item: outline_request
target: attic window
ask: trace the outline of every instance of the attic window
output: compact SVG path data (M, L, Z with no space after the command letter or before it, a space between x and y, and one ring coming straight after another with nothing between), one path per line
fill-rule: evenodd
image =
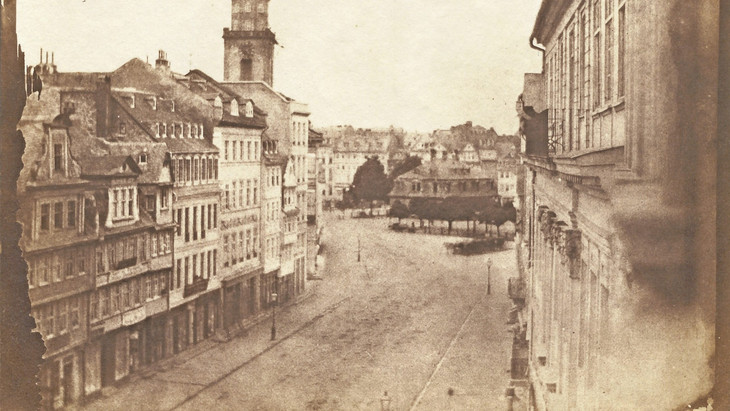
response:
M245 116L249 118L253 117L253 106L250 100L246 104L245 112Z
M233 99L230 104L230 114L233 116L239 116L239 111L238 104L237 100Z
M126 125L124 121L120 121L119 126L119 133L122 134L126 134Z
M147 154L145 153L143 153L139 155L139 164L142 165L147 164Z
M214 107L222 107L222 101L220 97L221 96L216 96L215 100L214 101Z

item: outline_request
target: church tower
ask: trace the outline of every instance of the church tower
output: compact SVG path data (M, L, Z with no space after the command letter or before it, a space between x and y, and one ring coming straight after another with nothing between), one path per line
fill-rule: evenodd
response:
M268 6L269 0L232 0L232 17L231 28L224 28L224 81L261 81L273 86L273 63L274 45L277 44L275 34L269 29L268 20Z

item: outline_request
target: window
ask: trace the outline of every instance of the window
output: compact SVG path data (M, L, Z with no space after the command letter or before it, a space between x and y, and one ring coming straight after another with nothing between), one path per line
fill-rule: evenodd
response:
M250 206L251 204L251 180L247 180L246 183L246 206Z
M247 143L247 160L252 160L252 143L253 142L249 141Z
M223 248L224 256L224 261L223 265L226 267L230 266L229 265L229 237L228 235L224 235L224 239L223 244L224 244Z
M167 188L162 188L161 191L161 209L167 209L168 207L168 203L169 189Z
M63 203L61 202L58 202L54 203L54 228L57 229L61 229L63 225Z
M75 275L74 270L74 262L73 255L69 255L67 258L65 265L65 278L70 278L74 276Z
M618 61L617 84L617 94L619 98L623 97L625 94L625 32L625 5L619 9L618 16Z
M257 11L260 13L265 13L265 4L263 2L259 2L257 6Z
M192 181L191 168L191 159L187 158L189 159L185 159L185 176L186 176L185 180L189 182Z
M247 101L245 108L245 116L249 118L253 117L253 106L251 102L252 101ZM260 8L262 5L263 4L259 4Z
M217 208L217 204L214 204L213 207L213 227L216 228L217 228L217 213L218 209Z
M54 170L55 171L63 171L63 145L61 144L54 144L53 147Z
M227 184L226 183L224 193L225 191L225 202L224 202L226 209L230 209L230 186Z
M594 39L594 74L593 79L594 83L593 92L594 93L593 100L593 108L595 109L599 107L601 102L601 86L602 74L601 70L602 66L601 59L601 36L600 32L595 34Z
M198 206L194 206L192 210L193 216L193 223L192 221L193 227L192 225L193 231L193 240L197 240L198 238Z
M109 299L110 286L99 291L99 300L101 311L102 317L107 317L110 313L110 297Z
M49 230L50 206L49 204L42 204L41 207L41 216L40 229L45 231Z
M125 283L120 284L121 290L121 309L124 310L130 307L129 290L129 285L127 282L123 282Z
M126 126L125 122L121 121L120 120L119 127L119 133L122 134L126 134Z
M197 158L194 159L193 175L193 179L194 181L198 181L200 176L199 169L199 159Z
M128 216L133 216L134 214L134 208L133 210L134 204L134 189L128 189L127 192L127 198L126 196L128 207Z
M182 276L182 270L181 259L177 259L176 262L176 279L175 284L177 285L174 285L170 288L178 288L181 286Z
M176 219L177 227L177 231L176 233L179 237L182 233L182 226L183 228L182 221L182 211L184 211L180 208L181 209L177 209L177 221Z
M613 20L611 19L607 21L605 28L605 67L604 72L605 76L604 81L604 102L610 102L612 97L612 89L613 57Z
M247 0L244 5L244 11L247 12L251 12L252 10L251 1L249 0Z
M184 228L185 234L185 242L189 242L190 240L189 211L189 207L186 207L185 210Z
M139 155L139 163L140 165L144 165L147 164L147 154L143 153Z
M78 297L69 299L69 317L70 329L74 329L78 328L80 324L79 319L79 309L80 303Z

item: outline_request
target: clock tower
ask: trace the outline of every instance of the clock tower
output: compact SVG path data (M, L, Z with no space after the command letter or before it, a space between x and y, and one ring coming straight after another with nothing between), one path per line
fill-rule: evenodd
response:
M224 28L224 81L261 81L273 87L273 63L274 45L277 44L275 34L269 29L268 20L268 6L269 0L232 0L232 15L231 28Z

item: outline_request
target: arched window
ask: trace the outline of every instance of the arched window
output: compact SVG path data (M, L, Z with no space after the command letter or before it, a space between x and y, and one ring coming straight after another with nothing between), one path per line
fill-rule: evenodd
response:
M238 103L236 99L232 99L230 105L230 114L233 116L239 116L239 110Z
M216 96L216 97L214 101L214 107L218 108L222 107L222 101L220 97L221 96Z
M251 101L247 101L245 109L245 116L250 118L253 117L253 103L252 105Z
M240 81L250 81L253 79L252 66L252 60L249 58L245 58L241 60L240 69Z

